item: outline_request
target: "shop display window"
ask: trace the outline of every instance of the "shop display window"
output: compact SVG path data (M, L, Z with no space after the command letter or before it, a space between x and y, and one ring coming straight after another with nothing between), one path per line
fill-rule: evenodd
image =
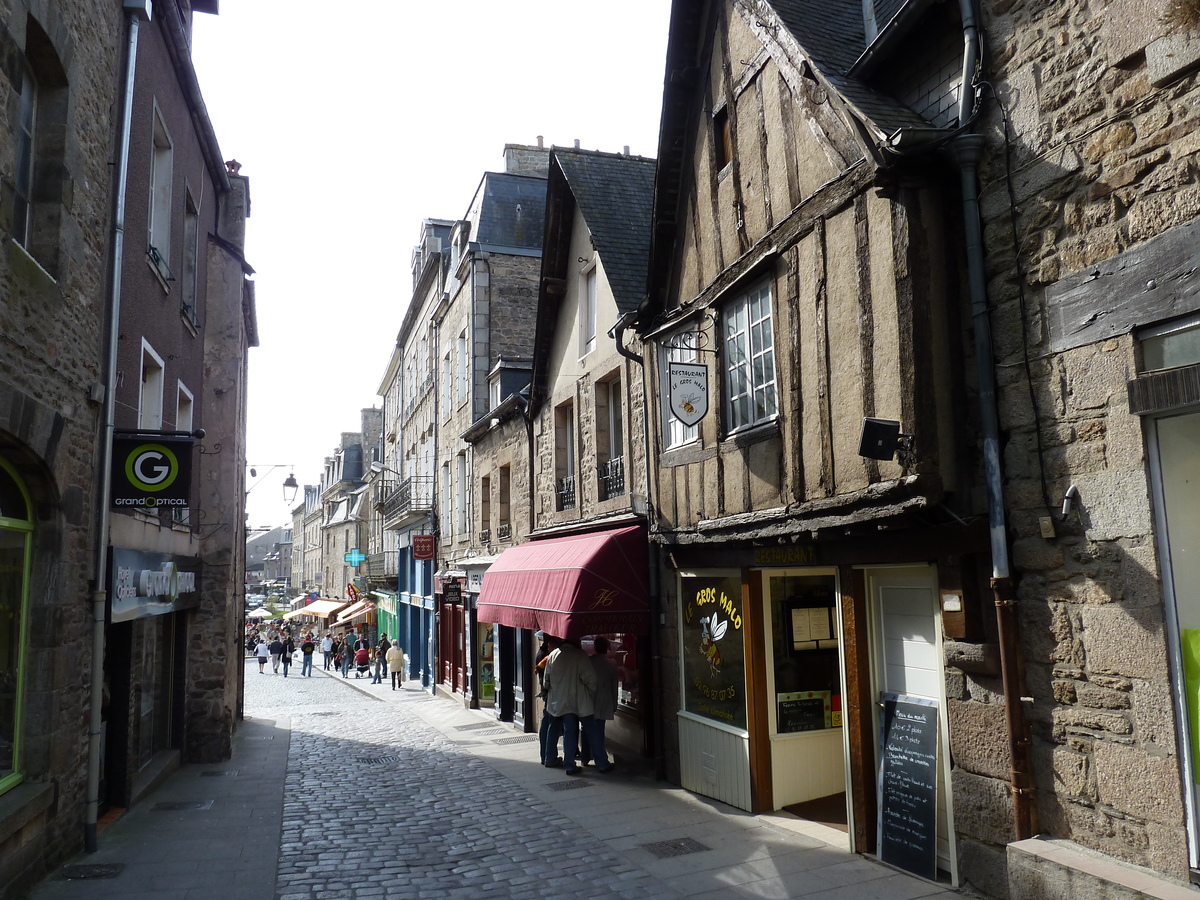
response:
M478 655L479 675L479 697L480 705L485 707L494 705L495 696L495 624L479 622L478 631L480 643Z
M680 595L684 710L688 712L745 731L748 721L745 695L746 669L741 575L735 574L680 574Z
M815 573L773 575L768 577L772 641L771 658L774 676L776 733L782 734L838 728L843 720L840 683L836 575Z
M623 633L607 633L609 634L588 636L581 641L581 646L590 657L594 652L593 642L596 637L605 637L609 643L608 655L616 663L618 675L618 707L632 711L640 709L640 693L639 660L637 650L637 639L635 635Z

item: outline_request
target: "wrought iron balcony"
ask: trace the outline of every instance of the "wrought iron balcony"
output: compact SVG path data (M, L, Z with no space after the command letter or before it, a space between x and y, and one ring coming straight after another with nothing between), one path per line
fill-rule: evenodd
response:
M385 495L382 506L385 527L392 530L400 528L426 517L433 511L434 480L433 476L414 476L403 481L389 494Z
M558 510L563 510L574 509L576 505L576 489L575 478L572 474L556 481L557 507Z
M512 528L510 523L503 523L498 526L497 531L497 539L501 541L509 541L512 537Z
M383 578L395 578L399 571L399 550L389 550L376 553L368 554L366 562L367 576L374 579Z
M610 500L625 493L625 471L624 460L623 456L612 458L599 466L600 500Z
M479 540L481 544L486 545L491 543L491 529L484 529L479 532Z

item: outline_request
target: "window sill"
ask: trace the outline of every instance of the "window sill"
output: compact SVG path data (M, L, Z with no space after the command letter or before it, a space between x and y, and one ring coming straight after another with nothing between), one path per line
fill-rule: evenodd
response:
M768 440L780 437L781 431L778 419L773 419L767 422L747 427L735 433L726 436L721 443L722 452L734 449L741 449Z
M171 289L166 276L165 277L159 265L151 254L147 253L146 258L147 265L165 294L170 295Z
M57 287L57 281L54 276L50 274L24 246L11 238L9 242L10 250L9 259L13 277L28 277L32 280L44 282L41 286L48 288Z
M52 784L23 782L0 796L0 843L5 842L23 829L52 806L54 798L54 788Z
M690 443L678 446L664 451L659 456L659 466L666 468L681 466L704 461L716 456L716 448L705 448L698 440Z

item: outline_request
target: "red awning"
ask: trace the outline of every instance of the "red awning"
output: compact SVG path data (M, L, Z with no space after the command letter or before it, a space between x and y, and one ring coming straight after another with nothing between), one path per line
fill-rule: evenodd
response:
M477 603L478 620L544 632L564 638L577 638L591 634L618 633L648 634L650 622L647 577L647 532L641 525L618 529L531 541L505 550L485 573Z

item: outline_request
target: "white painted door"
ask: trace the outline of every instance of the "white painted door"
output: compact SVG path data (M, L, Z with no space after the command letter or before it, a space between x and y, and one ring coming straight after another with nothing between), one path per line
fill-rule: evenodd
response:
M936 702L938 706L938 830L937 845L938 867L949 873L953 884L958 885L958 879L949 775L949 753L939 607L937 599L936 571L931 565L867 569L865 573L872 612L873 650L873 674L878 702L884 693L908 695ZM876 765L878 769L880 722L877 708L874 718Z

